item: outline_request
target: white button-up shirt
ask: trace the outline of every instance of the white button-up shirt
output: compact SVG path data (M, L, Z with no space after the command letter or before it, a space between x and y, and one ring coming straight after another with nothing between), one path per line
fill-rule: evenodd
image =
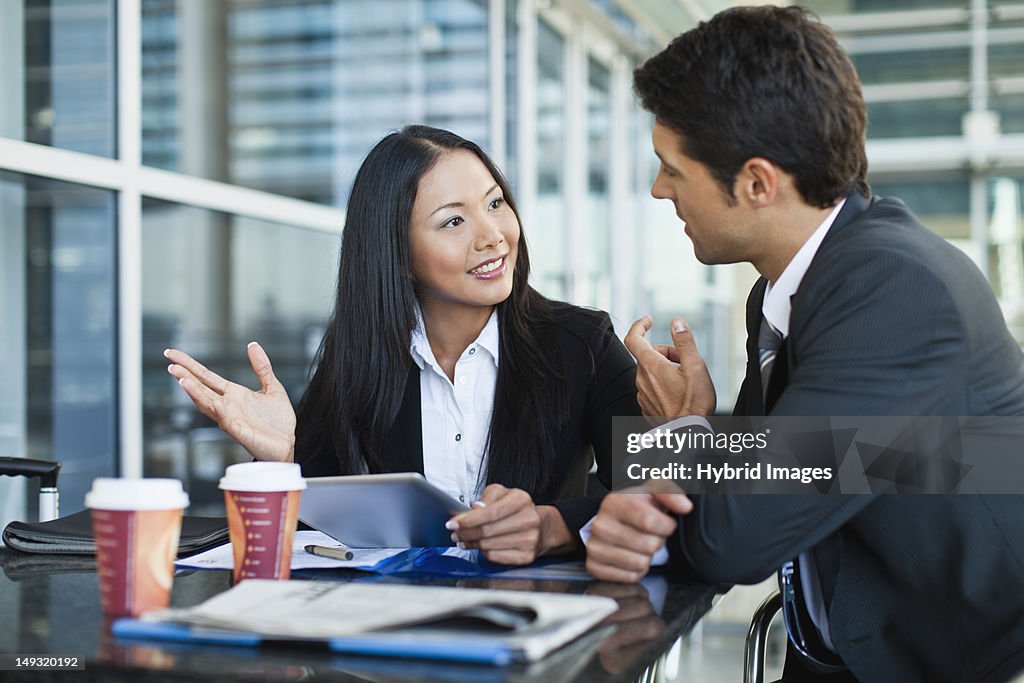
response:
M410 347L413 360L420 369L421 410L424 475L430 483L467 505L479 498L486 483L487 444L492 416L499 358L499 329L496 309L476 340L465 349L455 365L454 382L450 380L436 359L426 336L422 315L418 313L417 326L411 337Z

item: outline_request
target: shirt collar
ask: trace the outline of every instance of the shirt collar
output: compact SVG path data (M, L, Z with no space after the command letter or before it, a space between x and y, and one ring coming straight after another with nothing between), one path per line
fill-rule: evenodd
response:
M846 201L845 196L835 207L803 245L786 267L775 283L768 282L763 302L762 311L764 317L784 338L788 336L791 311L791 297L795 294L815 255L829 230Z
M440 371L440 367L433 353L426 335L421 308L416 306L416 325L411 335L410 342L410 349L413 360L421 371L428 365ZM498 366L500 342L497 308L495 307L487 322L476 339L467 347L467 351L475 347L481 348L487 352L495 366Z

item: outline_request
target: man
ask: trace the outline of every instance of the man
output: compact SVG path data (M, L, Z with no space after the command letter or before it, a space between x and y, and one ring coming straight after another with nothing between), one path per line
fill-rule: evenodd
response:
M739 415L805 416L1024 415L1024 359L983 276L963 254L923 227L900 200L869 196L865 149L866 112L856 71L828 28L798 7L730 8L680 36L635 72L635 88L644 106L654 114L653 145L661 163L651 194L672 201L699 258L705 264L751 262L761 275L747 299L748 366L734 411ZM815 664L804 656L787 661L786 681L845 667L839 681L1003 681L1024 667L1024 496L940 495L723 495L687 496L646 488L639 495L609 494L592 524L586 565L595 578L638 581L667 540L677 568L712 582L757 583L790 561L798 570L794 603L808 616L819 651L832 659ZM647 317L635 322L625 342L638 361L638 399L647 416L709 415L717 395L685 321L672 320L673 347L653 346L643 337L653 323Z

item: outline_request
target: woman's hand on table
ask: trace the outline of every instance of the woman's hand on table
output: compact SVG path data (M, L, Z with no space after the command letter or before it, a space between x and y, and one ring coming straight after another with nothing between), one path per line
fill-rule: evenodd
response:
M535 506L529 494L520 489L509 489L497 483L486 487L479 501L474 502L471 510L455 516L448 522L447 528L452 531L452 539L462 548L480 550L489 561L508 565L523 565L531 563L538 557L571 543L571 534L557 509L551 506Z
M295 428L296 421L294 409L284 387L275 376L268 355L258 343L252 341L247 348L250 363L260 383L260 388L255 391L222 378L182 351L171 349L164 350L164 355L172 364L167 368L202 413L216 422L220 428L232 437L257 460L291 462L294 458Z

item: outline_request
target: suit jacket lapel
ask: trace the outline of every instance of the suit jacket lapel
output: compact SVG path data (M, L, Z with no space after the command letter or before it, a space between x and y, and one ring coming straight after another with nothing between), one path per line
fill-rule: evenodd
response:
M422 474L424 470L423 459L422 426L420 384L420 369L412 362L410 369L401 405L388 442L388 462L393 464L396 472L417 472Z
M748 388L745 400L748 415L766 415L774 406L783 391L787 386L790 367L789 350L789 338L784 339L776 355L766 391L762 390L759 368L757 342L762 316L762 308L767 282L762 276L755 285L748 300L747 313L747 341L748 369L744 387L756 387L757 391ZM871 200L857 191L847 197L846 202L837 216L819 248L819 254L835 234L849 225L870 206ZM757 412L752 412L754 405L758 408ZM799 287L804 289L805 282Z

